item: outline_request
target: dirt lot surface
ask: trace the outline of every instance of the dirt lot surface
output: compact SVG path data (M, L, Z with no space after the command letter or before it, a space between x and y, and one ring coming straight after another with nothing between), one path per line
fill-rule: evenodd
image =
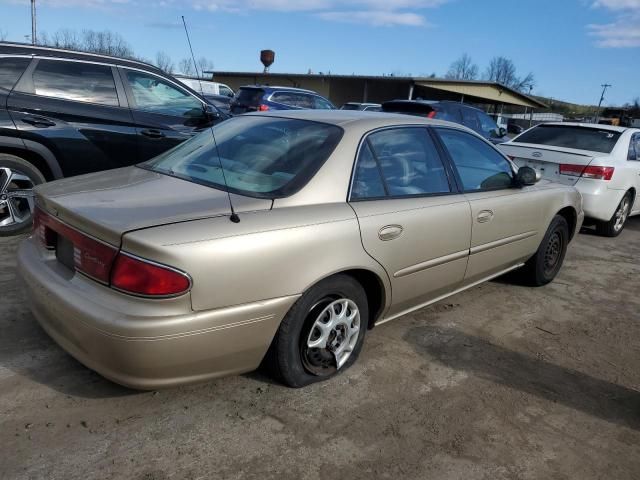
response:
M562 272L553 284L533 290L498 279L369 332L361 358L350 370L331 381L298 390L283 387L256 373L194 386L158 392L134 392L110 383L69 357L43 333L30 313L16 280L15 261L16 240L0 240L0 479L271 479L361 478L456 479L640 479L640 218L634 218L619 239L607 239L582 233L572 245Z

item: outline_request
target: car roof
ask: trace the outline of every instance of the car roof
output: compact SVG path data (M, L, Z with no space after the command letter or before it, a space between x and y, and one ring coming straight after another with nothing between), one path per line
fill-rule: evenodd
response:
M113 56L53 47L36 46L28 44L9 42L0 42L0 54L8 55L25 55L80 60L106 63L145 69L158 73L165 74L161 69L151 64L138 60Z
M621 133L634 128L626 127L616 126L601 124L590 123L568 122L546 122L539 125L565 126L570 126L587 128L598 129L608 131L612 131Z
M426 100L418 99L414 100L402 99L398 99L385 102L382 104L416 104L434 107L432 106L439 104L451 104L458 105L463 108L467 108L471 109L485 113L483 110L465 103L449 100Z
M463 130L472 131L459 124L442 120L425 118L401 114L352 110L341 110L337 109L325 110L302 109L300 110L284 110L250 113L246 113L241 116L259 116L294 119L313 121L325 123L343 127L362 127L368 129L374 129L387 126L414 125L422 126L427 125L437 125L453 127Z
M248 85L239 87L240 89L247 88L257 89L270 90L282 90L299 92L312 94L320 96L317 92L311 90L293 87L282 86L260 85Z

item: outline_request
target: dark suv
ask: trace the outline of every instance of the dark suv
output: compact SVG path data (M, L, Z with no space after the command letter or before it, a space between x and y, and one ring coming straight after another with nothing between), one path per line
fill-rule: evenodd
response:
M280 110L303 109L333 109L335 108L331 102L313 91L289 87L261 86L245 86L238 89L230 105L230 110L233 115L256 111Z
M187 139L196 132L222 120L227 117L195 92L155 67L146 63L107 56L19 44L0 43L0 237L27 231L31 223L32 189L34 185L54 179L131 165L151 158Z
M494 120L481 110L461 103L450 101L401 100L393 100L382 104L382 108L383 112L408 114L444 120L464 125L481 135L493 143L500 144L510 139L506 136L506 132L503 128L499 128Z

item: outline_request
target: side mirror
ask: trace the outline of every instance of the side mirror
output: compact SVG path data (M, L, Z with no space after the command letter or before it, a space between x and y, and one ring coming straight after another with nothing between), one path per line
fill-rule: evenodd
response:
M209 104L203 104L203 110L205 118L209 121L214 121L220 118L221 116L218 110L213 106Z
M503 136L507 135L507 130L504 128L503 127L499 127L498 130L498 136L501 137L505 137Z
M518 169L515 179L518 186L528 186L533 185L538 182L541 178L541 174L529 166L523 166Z

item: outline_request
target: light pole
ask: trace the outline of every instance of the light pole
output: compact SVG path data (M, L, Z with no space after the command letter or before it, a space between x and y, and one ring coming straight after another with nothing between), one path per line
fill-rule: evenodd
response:
M37 42L36 31L36 9L35 0L31 0L31 13L32 33L31 37L33 46L34 44L35 46Z
M596 113L595 123L597 124L599 122L599 118L601 106L603 101L605 97L605 93L608 88L612 87L612 85L610 84L602 84L603 89Z

